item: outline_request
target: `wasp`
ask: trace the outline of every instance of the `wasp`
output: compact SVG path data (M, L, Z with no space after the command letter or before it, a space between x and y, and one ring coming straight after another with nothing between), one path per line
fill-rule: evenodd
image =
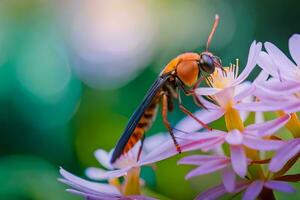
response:
M159 105L161 105L161 109L163 121L171 136L177 151L181 154L181 149L174 135L173 130L167 116L167 114L173 110L173 104L175 99L178 100L178 104L181 111L191 117L199 123L205 128L210 130L212 129L192 114L187 108L183 106L180 96L180 91L183 91L185 95L193 97L197 105L203 108L205 108L196 95L194 91L200 84L202 80L215 71L215 68L220 68L223 72L223 70L220 58L208 51L209 46L212 38L218 25L219 17L217 14L210 34L208 38L205 51L200 53L187 52L179 55L168 63L159 75L148 91L143 100L132 115L126 127L113 152L110 162L113 163L122 155L127 153L140 139L141 141L141 145L138 154L138 160L139 158L145 137L144 133L150 128L158 110Z

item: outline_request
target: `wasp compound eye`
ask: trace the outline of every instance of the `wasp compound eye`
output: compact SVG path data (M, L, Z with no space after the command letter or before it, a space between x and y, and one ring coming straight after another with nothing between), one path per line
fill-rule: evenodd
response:
M214 60L213 60L212 56L206 54L202 54L201 59L199 65L200 69L210 74L214 72L215 68Z

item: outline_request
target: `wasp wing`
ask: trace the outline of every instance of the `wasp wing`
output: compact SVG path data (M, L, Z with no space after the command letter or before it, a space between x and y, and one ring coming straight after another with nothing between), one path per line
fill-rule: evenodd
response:
M167 80L170 76L169 74L164 74L166 75L159 76L157 80L153 83L150 89L149 89L142 102L132 115L124 131L115 148L110 162L113 163L122 155L123 151L133 132L141 118L155 96L160 90L162 86Z

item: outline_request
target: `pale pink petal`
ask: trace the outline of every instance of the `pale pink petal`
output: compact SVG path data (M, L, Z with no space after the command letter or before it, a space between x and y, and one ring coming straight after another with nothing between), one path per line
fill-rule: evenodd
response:
M97 192L103 192L115 194L119 194L119 192L116 188L112 186L107 184L97 183L85 180L72 174L68 172L62 168L60 168L60 173L63 177L65 179L59 179L63 182L79 190L85 191L89 190Z
M204 152L206 152L210 151L223 144L224 142L224 138L217 138L217 139L206 141L208 142L204 142L206 143L202 145L200 149Z
M227 193L227 192L223 184L221 184L206 191L202 193L195 198L195 200L213 200L217 199ZM247 182L239 182L238 184L237 182L235 189L233 193L237 193L247 188L248 184Z
M285 103L288 105L286 105L281 109L283 110L287 113L294 113L300 111L300 102L298 101L293 101L295 102L291 102Z
M245 135L244 140L244 145L252 149L260 150L263 151L267 151L278 150L280 148L284 145L284 142L282 141L276 140L272 140L260 139L256 137L246 137Z
M242 122L245 122L247 119L250 113L249 111L239 111L239 112Z
M239 131L235 129L236 130L233 130L229 132L228 133L225 138L225 141L231 145L239 145L243 143L243 135L239 132L241 131Z
M264 186L270 189L271 189L283 192L291 193L296 191L292 186L287 183L283 181L280 181L270 180L266 182L265 182Z
M109 153L108 153L104 150L102 149L100 149L96 151L95 152L94 154L99 163L104 167L108 169L113 169L113 168L110 162L110 157L111 157Z
M258 61L258 66L259 66L264 70L262 71L266 73L264 74L269 74L278 79L280 79L279 74L278 68L275 64L274 62L269 55L265 52L260 52L259 57L257 63ZM268 76L267 75L263 75L266 77L264 77L265 79L262 78L261 76L262 80L266 80ZM261 82L261 80L260 80L255 83Z
M298 65L299 67L300 63L300 36L299 34L295 34L291 36L289 40L289 50L291 55L293 59Z
M208 87L200 87L195 90L195 91L197 95L203 95L207 96L208 95L210 96L215 94L219 92L220 90L220 89Z
M194 115L200 120L206 124L208 124L222 117L225 111L220 109L218 110L203 110L197 111ZM190 117L188 117L190 116L186 117L177 124L175 128L181 130L188 132L188 133L197 131L203 128L199 123Z
M216 101L220 106L222 108L225 110L227 109L228 103L232 102L234 97L235 91L235 87L228 87L226 88L225 88L215 95L214 94L214 98Z
M267 72L263 70L263 71L260 72L258 76L257 76L253 82L255 84L259 84L259 83L267 81L268 77L269 77L269 73L267 73Z
M239 146L231 145L230 146L231 158L232 166L235 172L241 177L245 177L247 170L247 159L244 151L243 146L237 145Z
M187 156L183 158L176 163L181 164L198 165L199 165L207 163L213 161L229 161L229 160L226 156L222 156L204 155L190 155L192 156Z
M286 162L298 153L300 152L300 139L295 139L291 141L290 141L279 150L278 150L276 154L272 159L269 165L269 167L270 171L275 172L279 171L286 163Z
M262 47L262 44L260 42L258 43L257 44L255 40L251 45L248 57L248 60L246 65L243 71L233 83L232 85L235 86L239 84L247 78L255 66L256 65L256 61L258 57Z
M234 98L234 102L236 102L244 100L245 98L250 96L255 90L255 86L253 84L249 85L251 84L245 84L245 86L238 92L237 93ZM249 100L251 100L250 98Z
M226 168L222 170L222 178L223 184L227 192L233 192L235 188L235 176L236 176L232 168L230 167L226 167Z
M256 86L256 91L255 89L254 95L259 99L265 103L263 104L270 104L270 106L274 107L278 107L278 105L284 104L280 107L284 107L284 105L289 102L296 99L297 100L295 96L291 95L274 95L273 93L269 93Z
M102 175L103 174L107 173L107 171L102 169L93 167L90 167L86 169L85 172L86 176L91 179L96 180L103 180Z
M269 42L266 42L264 45L266 49L272 60L274 60L274 61L277 66L282 68L281 73L285 73L285 71L292 70L294 69L295 65L293 62L291 62L289 58L278 48L273 44ZM283 67L284 65L284 69Z
M263 84L258 84L255 86L266 92L270 94L277 95L283 95L293 94L300 91L300 84L299 82L291 81L276 81L278 82L273 81L271 82L266 82Z
M250 125L246 127L245 132L257 132L257 135L260 136L266 136L274 134L277 131L281 128L289 121L290 117L290 115L285 115L283 116L282 116L273 120L270 120L266 122L254 124Z
M228 166L228 162L220 161L213 161L215 162L210 162L206 164L204 164L194 169L188 173L185 177L186 179L190 179L190 178L202 175L211 173L222 169Z
M268 104L261 102L253 102L249 103L239 103L234 105L233 107L238 110L247 111L257 112L257 111L261 112L274 111L281 110L284 106L279 104L275 104L271 105L268 103Z
M253 181L249 186L245 192L242 199L245 200L254 200L258 197L261 192L263 188L264 182L259 180L255 180L257 181Z
M156 134L149 137L146 137L146 138L143 145L143 150L146 150L144 151L149 152L153 150L153 149L157 147L164 142L168 140L169 140L170 137L169 134L163 133L158 133L160 134Z
M126 175L126 173L133 167L128 167L120 169L109 171L108 171L104 173L98 175L98 179L107 179L116 178Z

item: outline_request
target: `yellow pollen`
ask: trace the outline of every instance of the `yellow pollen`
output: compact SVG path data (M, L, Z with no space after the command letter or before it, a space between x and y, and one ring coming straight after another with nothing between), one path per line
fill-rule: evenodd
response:
M217 88L222 89L227 87L231 85L233 81L237 78L238 74L239 66L239 61L240 60L236 59L236 63L234 64L231 63L229 67L223 67L224 71L221 71L223 70L217 68L209 77L207 80L207 84L214 88Z

